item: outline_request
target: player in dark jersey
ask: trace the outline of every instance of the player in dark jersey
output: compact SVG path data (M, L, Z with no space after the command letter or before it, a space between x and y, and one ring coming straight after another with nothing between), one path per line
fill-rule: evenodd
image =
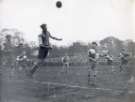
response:
M97 57L97 43L96 42L92 42L92 46L88 51L88 61L89 65L88 72L88 84L93 85L91 86L95 86L96 75L96 71L95 67L96 69Z
M49 51L51 48L49 40L50 38L56 40L61 41L62 39L54 37L53 37L47 29L47 25L45 24L43 24L40 26L42 30L42 32L39 36L39 50L38 57L38 61L33 67L31 71L30 69L30 73L29 73L31 77L33 75L39 67L39 65L43 63L43 62L47 56Z
M125 49L122 49L122 50L119 57L120 57L120 72L124 70L124 65L125 67L128 63L128 61L129 55Z

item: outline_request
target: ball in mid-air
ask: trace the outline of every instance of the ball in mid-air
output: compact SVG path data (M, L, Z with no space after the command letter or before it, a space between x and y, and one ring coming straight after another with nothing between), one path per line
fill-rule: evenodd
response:
M56 3L56 7L59 8L63 7L62 6L62 2L61 1L57 1Z

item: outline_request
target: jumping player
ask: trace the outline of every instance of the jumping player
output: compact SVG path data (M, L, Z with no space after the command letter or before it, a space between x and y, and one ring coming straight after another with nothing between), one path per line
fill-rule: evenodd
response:
M122 49L122 50L119 57L120 57L120 72L124 70L123 67L124 69L124 65L125 67L128 63L128 61L129 55L125 49Z
M69 61L70 59L68 55L66 53L65 56L62 57L63 70L63 71L67 73L69 70Z
M96 42L92 42L92 46L91 49L88 50L88 61L89 65L88 72L88 84L93 85L91 86L95 86L96 74L96 69L95 71L97 60L97 43Z
M51 49L49 40L50 38L56 40L61 41L62 39L54 37L53 37L47 29L47 25L45 24L43 24L40 26L42 30L42 32L39 36L39 48L38 61L33 67L30 71L30 75L32 78L32 76L36 71L39 67L39 65L43 63L43 62L46 58L50 49Z

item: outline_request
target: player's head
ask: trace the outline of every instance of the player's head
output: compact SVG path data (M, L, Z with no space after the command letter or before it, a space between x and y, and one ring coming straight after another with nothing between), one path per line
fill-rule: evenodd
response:
M43 32L47 30L47 24L41 24L40 26Z
M91 46L92 44L92 48L95 48L99 45L95 42L92 42Z

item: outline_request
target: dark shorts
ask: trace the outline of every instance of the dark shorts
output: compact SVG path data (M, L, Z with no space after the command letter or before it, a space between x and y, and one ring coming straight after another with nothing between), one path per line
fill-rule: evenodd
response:
M43 60L44 59L47 57L49 50L49 48L40 46L39 49L39 51L38 58Z

